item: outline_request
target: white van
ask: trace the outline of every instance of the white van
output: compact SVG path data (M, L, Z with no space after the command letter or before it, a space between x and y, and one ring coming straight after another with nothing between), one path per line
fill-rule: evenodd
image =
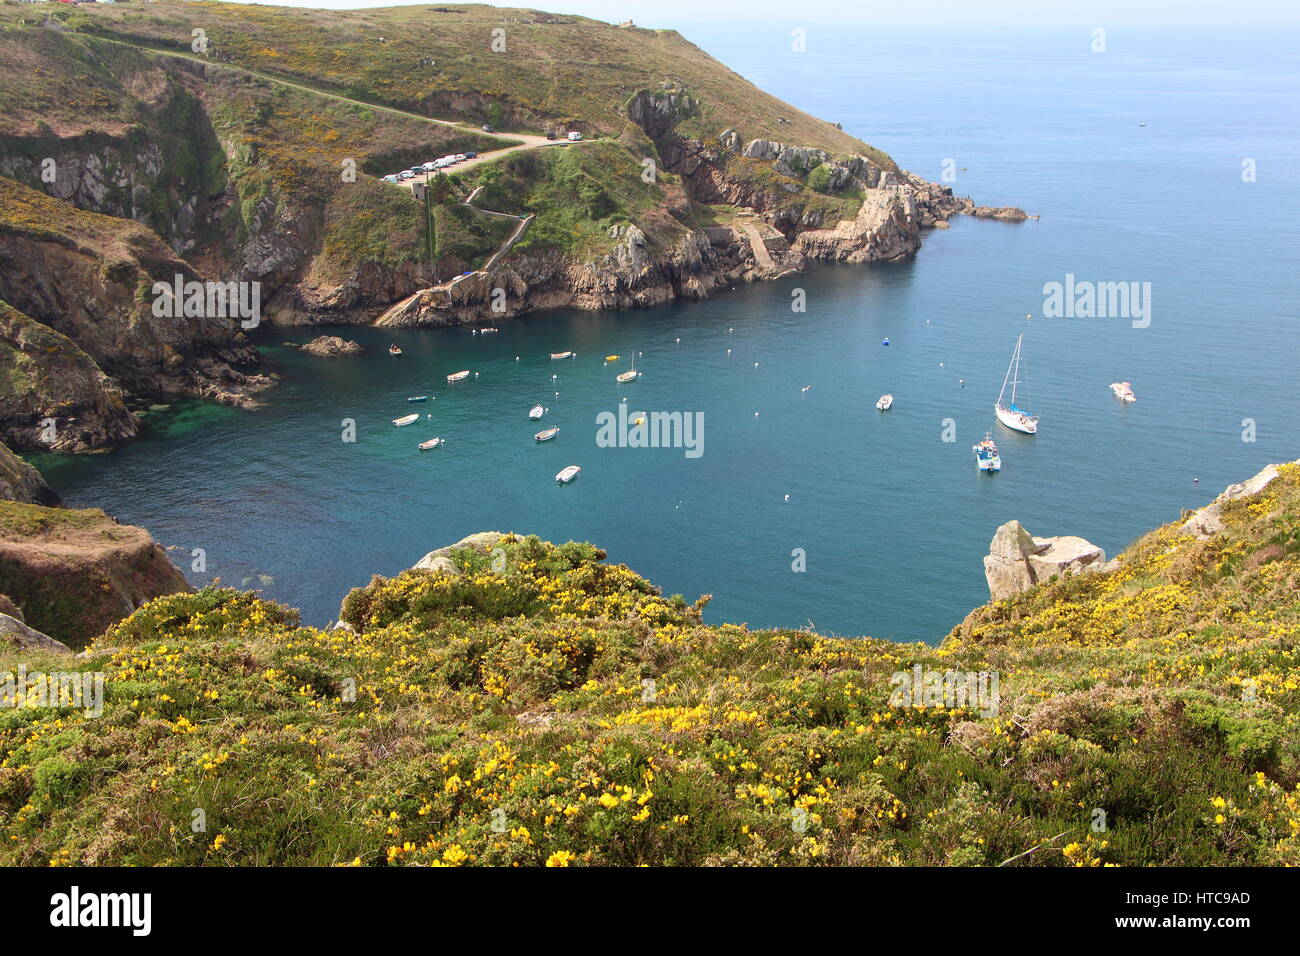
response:
M576 142L582 140L582 133L575 131L570 131L568 134L568 140L572 142Z

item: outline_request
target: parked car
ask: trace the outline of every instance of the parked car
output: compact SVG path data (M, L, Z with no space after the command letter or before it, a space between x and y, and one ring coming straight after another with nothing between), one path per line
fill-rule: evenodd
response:
M398 176L394 174L382 176L382 181L390 183L398 183Z
M545 134L547 139L553 141L558 139L557 133L553 131L549 131Z
M488 133L493 133L494 131L493 127L485 123L481 128L483 132Z
M409 170L405 170L396 175L399 181L405 181L414 178L414 173Z
M423 164L422 169L427 172L433 171L438 168L436 161L431 161Z
M472 159L477 157L477 151L469 151L464 154L466 159Z

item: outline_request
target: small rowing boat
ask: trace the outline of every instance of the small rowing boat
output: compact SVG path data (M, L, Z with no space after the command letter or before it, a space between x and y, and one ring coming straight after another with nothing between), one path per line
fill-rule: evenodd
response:
M448 382L451 383L461 381L467 378L470 374L470 370L462 370L446 376Z
M418 396L408 397L407 401L411 403L417 403L424 402L428 400L429 396L425 395Z
M543 430L535 434L534 437L536 441L541 442L552 440L560 429L557 425Z
M530 409L528 415L531 420L539 420L543 417L545 410L541 404L537 404Z
M550 358L553 360L567 359L574 356L575 353L571 351L562 351L564 352L550 353Z
M876 403L876 408L881 411L887 411L892 407L893 399L892 394L883 394Z
M394 419L392 422L395 426L400 427L411 424L421 417L417 414L412 414Z
M556 476L557 483L566 484L572 481L580 473L581 469L578 465L570 465L561 470Z
M418 447L421 451L426 450L430 450L439 446L445 442L441 437L435 437L423 442L420 442Z

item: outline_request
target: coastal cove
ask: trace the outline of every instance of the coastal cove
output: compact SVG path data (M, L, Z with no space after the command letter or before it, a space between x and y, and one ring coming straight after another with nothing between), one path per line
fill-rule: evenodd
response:
M282 381L255 412L179 400L147 419L142 437L101 456L30 456L69 505L100 507L124 522L146 526L188 573L192 549L203 548L208 568L188 579L256 587L324 625L348 589L414 564L423 554L475 531L498 529L593 542L669 592L715 594L705 619L935 642L987 596L980 563L996 526L1016 517L1036 534L1081 534L1113 554L1139 534L1300 447L1294 384L1297 216L1296 84L1265 51L1197 59L1184 50L1119 51L1104 63L1027 41L986 61L979 48L928 41L881 43L859 64L851 43L808 66L838 79L820 87L789 54L763 54L765 37L691 36L761 86L886 148L903 167L937 180L945 157L958 159L957 192L1044 216L1020 225L955 217L950 229L927 233L917 258L897 264L812 266L804 273L647 311L536 313L480 337L465 329L263 329L255 340ZM1150 327L1136 329L1126 318L1043 318L1043 284L1067 279L1151 282L1156 299ZM623 395L635 410L704 413L703 455L693 460L678 449L597 448L597 414L616 410ZM991 409L1017 334L1025 333L1027 399L1044 424L1034 438L995 430L1005 466L998 476L979 475L969 447L993 426ZM334 332L367 347L359 356L319 359L281 345ZM1264 175L1247 185L1240 177L1240 141L1255 143ZM560 436L539 446L526 410L537 401ZM1107 389L1111 381L1132 380L1138 402L1121 406ZM642 379L625 387L613 382L635 350ZM572 486L556 487L554 473L574 462L584 469ZM415 443L437 434L447 445L421 455ZM390 419L419 411L420 424L396 430ZM357 421L357 442L340 441L344 418ZM451 387L444 376L462 368L478 374ZM884 391L897 399L885 415L872 407ZM1257 422L1256 442L1241 441L1245 418ZM795 548L806 552L807 572L791 571ZM790 310L796 289L805 290L807 312ZM853 92L868 81L878 92L864 101ZM942 441L945 418L954 421L956 441Z

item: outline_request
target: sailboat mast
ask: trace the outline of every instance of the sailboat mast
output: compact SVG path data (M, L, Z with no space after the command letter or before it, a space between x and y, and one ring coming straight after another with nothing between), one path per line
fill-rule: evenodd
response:
M1016 349L1013 353L1012 360L1008 367L1007 373L1004 378L1004 382L999 394L998 404L1003 406L1003 397L1004 399L1007 383L1011 380L1012 372L1019 355L1019 340L1018 340ZM1014 385L1013 387L1013 404L1014 402Z
M1017 338L1017 343L1013 358L1013 362L1015 371L1011 381L1012 388L1011 397L1011 405L1015 407L1017 387L1019 383L1020 366L1023 334Z

